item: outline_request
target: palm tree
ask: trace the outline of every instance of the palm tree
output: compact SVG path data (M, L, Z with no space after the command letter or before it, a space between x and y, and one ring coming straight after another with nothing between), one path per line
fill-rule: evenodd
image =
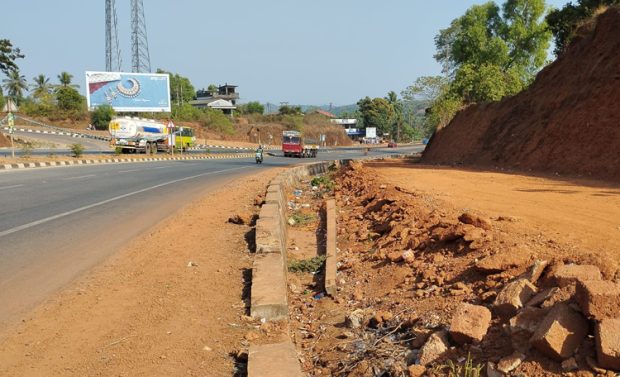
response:
M73 84L71 84L72 79L73 77L74 76L69 73L64 71L57 76L61 86L66 87L79 88L79 85Z
M33 91L33 97L40 97L51 92L53 88L52 84L50 84L50 79L43 74L39 74L39 75L33 78L34 83L30 86Z
M13 100L17 105L23 96L23 91L27 90L28 88L27 82L24 75L20 75L19 70L11 70L6 79L3 80L3 85L7 92L7 96Z

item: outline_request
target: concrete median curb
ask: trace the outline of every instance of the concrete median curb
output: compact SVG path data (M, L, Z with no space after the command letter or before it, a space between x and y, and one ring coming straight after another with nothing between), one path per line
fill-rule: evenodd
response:
M124 163L146 162L165 161L190 160L224 159L237 158L245 158L254 157L254 154L223 154L221 155L197 156L170 157L134 158L120 158L98 159L82 159L64 160L44 162L27 162L7 164L0 165L0 171L5 170L9 170L29 168L55 167L62 166L86 165L99 164Z
M267 189L267 193L256 224L256 254L253 262L250 313L252 317L267 321L288 319L287 256L287 212L286 189L290 187L303 178L325 173L348 163L352 160L337 160L305 164L288 169L272 180ZM248 377L279 376L303 376L295 347L290 339L284 343L263 345L252 345L249 352L248 367ZM327 200L327 249L325 289L329 295L335 295L337 288L336 280L337 266L336 242L337 230L336 218L337 216L335 200ZM393 155L388 158L403 157L407 155ZM380 158L363 158L367 160Z

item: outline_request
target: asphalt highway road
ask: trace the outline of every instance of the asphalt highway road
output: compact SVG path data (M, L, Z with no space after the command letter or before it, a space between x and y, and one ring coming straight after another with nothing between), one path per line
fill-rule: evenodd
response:
M106 259L128 242L189 202L238 177L274 167L315 160L277 157L267 157L261 166L250 159L167 161L12 170L0 172L0 327L18 320L28 310L84 272ZM362 150L321 152L318 159L346 159L364 156ZM378 149L370 152L369 156L421 151L421 146L394 149Z

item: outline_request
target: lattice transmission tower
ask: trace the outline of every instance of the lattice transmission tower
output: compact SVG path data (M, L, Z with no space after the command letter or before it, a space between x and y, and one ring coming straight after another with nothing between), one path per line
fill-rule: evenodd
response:
M150 59L146 27L146 23L144 13L143 0L131 0L131 29L132 51L132 72L151 72Z
M115 4L115 0L105 0L105 25L106 71L110 72L115 71L120 71L122 66L122 59L118 37L117 16Z

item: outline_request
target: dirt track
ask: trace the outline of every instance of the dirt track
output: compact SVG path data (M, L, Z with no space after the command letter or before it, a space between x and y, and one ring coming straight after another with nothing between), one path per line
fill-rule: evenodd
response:
M254 326L247 321L244 297L251 261L245 237L250 230L249 226L228 224L227 219L235 213L253 211L254 198L265 186L272 174L268 173L236 180L201 200L191 204L140 237L110 260L47 301L13 328L0 329L0 377L51 376L233 376L234 353L243 347L243 336Z
M620 185L601 181L557 179L552 177L537 177L486 171L464 170L417 165L405 165L401 162L389 163L367 164L371 169L371 174L376 174L381 181L411 190L422 191L456 209L472 209L492 218L502 216L516 220L511 222L511 228L517 233L527 234L533 238L543 237L557 243L573 245L575 253L603 265L609 261L616 269L620 263Z

